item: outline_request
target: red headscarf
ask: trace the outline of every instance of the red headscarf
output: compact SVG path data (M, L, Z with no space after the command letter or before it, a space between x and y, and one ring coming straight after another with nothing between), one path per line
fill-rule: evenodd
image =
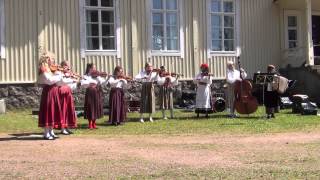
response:
M204 68L208 69L209 67L209 65L207 64L201 64L200 68Z

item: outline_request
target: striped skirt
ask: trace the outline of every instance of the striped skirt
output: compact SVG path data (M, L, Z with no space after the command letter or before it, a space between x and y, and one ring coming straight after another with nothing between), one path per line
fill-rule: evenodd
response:
M161 86L160 89L160 109L164 110L169 109L173 109L173 91L172 87Z
M154 113L155 111L155 99L154 90L154 86L152 82L144 82L142 85L141 100L140 109L140 113Z

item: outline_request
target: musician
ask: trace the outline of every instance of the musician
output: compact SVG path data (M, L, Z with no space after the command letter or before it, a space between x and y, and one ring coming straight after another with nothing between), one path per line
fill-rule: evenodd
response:
M44 128L44 139L49 140L53 140L57 137L52 129L56 126L60 126L62 120L61 105L59 97L59 90L57 84L62 79L62 75L56 74L56 75L52 73L50 67L54 60L55 54L48 52L44 52L41 56L39 60L39 76L38 83L43 86L41 98L40 103L38 126Z
M140 122L144 123L143 114L145 113L149 113L149 118L150 122L153 122L152 113L156 112L155 111L155 104L154 85L153 86L154 81L156 81L158 74L157 72L153 72L153 67L151 63L146 63L145 66L144 70L139 73L139 74L135 76L135 80L138 81L142 82L141 102L140 113Z
M71 73L72 73L70 69L69 62L67 61L62 61L60 65L62 69L63 70L58 72L63 76L61 77L63 77L61 81L56 84L59 86L59 95L61 106L61 112L63 116L63 118L61 124L61 133L65 135L68 135L73 133L68 129L72 128L76 128L77 124L77 118L75 112L74 97L73 99L72 91L76 89L77 85L78 79L73 78Z
M173 88L178 85L178 81L179 75L176 76L178 77L174 77L167 73L164 67L165 66L161 66L157 81L157 83L160 87L160 108L162 111L162 113L163 119L167 119L167 117L165 113L165 110L170 110L170 117L172 120L173 116Z
M267 117L268 119L273 118L275 118L275 113L278 111L279 103L280 96L278 92L272 88L273 82L269 82L266 87L264 95L264 103L266 110ZM276 67L273 65L268 65L267 68L267 73L272 75L273 73L276 77L277 76L276 69L275 71Z
M213 78L212 75L209 74L209 68L208 64L202 64L200 67L201 72L195 76L195 77L193 80L196 85L197 85L196 100L196 108L195 112L197 113L197 117L199 117L199 113L205 113L206 115L206 117L208 117L208 113L212 113L213 112L211 104L211 86Z
M109 100L110 111L109 112L109 123L113 125L119 125L124 123L126 118L127 109L126 105L124 89L127 83L127 81L124 77L123 72L123 68L119 66L116 66L114 70L113 74L114 75L109 78L108 83L110 84L111 88Z
M229 61L228 63L227 61L227 74L226 78L227 86L227 110L229 113L228 117L234 118L238 116L235 114L235 110L234 106L235 98L234 90L235 82L237 81L241 81L240 72L243 79L247 77L247 74L244 69L241 68L240 71L236 69L233 61Z
M91 129L96 129L96 120L102 118L103 116L103 96L102 85L108 81L105 77L101 77L96 69L96 66L92 63L88 63L86 69L85 75L84 75L82 80L81 81L81 87L86 88L85 98L84 109L84 118L89 120L88 121L88 128Z

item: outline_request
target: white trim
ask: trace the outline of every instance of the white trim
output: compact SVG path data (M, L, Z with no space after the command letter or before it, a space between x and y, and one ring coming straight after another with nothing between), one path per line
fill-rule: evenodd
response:
M184 29L185 22L184 24L184 19L183 12L184 14L183 7L183 0L178 0L178 4L180 17L180 24L179 22L180 30L180 55L181 59L184 59L185 55L185 51L184 46L185 42L184 35L184 31L185 27Z
M88 55L98 55L103 56L108 55L113 56L117 56L117 58L121 58L121 25L120 8L120 4L119 0L114 0L114 7L110 9L114 9L115 14L114 18L115 32L115 38L116 42L115 46L116 50L87 50L86 45L86 18L85 16L86 8L91 9L100 9L100 8L85 6L85 0L79 0L79 4L80 24L80 54L83 59ZM99 41L101 41L102 35L102 29L101 31L102 26L99 25L99 37ZM101 23L101 13L99 13L99 24ZM98 1L99 3L99 7L100 5L100 1ZM99 44L100 47L103 44ZM104 9L109 8L105 7L107 8L102 8ZM99 48L102 49L102 47Z
M288 31L288 16L296 16L297 18L297 46L296 48L292 48L290 49L295 49L304 46L302 43L301 36L301 28L302 24L301 17L302 15L300 11L294 10L284 10L284 25L285 45L285 49L289 49Z
M207 53L209 60L213 55L216 56L236 56L236 48L241 46L239 45L241 45L240 39L241 41L240 35L241 37L241 20L240 15L241 17L240 6L240 1L238 0L222 0L222 2L227 1L233 2L234 8L234 13L226 13L222 12L216 14L222 14L222 16L230 14L230 15L234 15L234 51L212 51L211 48L212 44L211 21L211 0L207 0L206 2L207 28ZM222 40L222 44L224 44L223 39L225 38L223 37L222 37L221 42ZM223 25L223 20L222 18L221 22ZM222 32L222 36L225 36L224 35Z
M5 47L5 19L4 4L4 0L0 0L0 59L4 59L6 58Z

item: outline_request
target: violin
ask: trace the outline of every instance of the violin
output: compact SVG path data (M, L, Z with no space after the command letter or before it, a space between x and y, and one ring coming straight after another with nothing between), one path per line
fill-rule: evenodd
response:
M121 75L120 76L116 76L117 79L124 79L128 81L133 81L133 78L129 76Z
M214 76L214 74L208 72L204 72L200 74L203 76Z
M101 72L94 70L96 71L93 71L90 73L93 78L95 78L99 76L104 77L108 77L109 75L109 74L105 72Z
M51 64L49 67L52 73L53 72L59 71L63 71L66 70L62 67L56 64Z

